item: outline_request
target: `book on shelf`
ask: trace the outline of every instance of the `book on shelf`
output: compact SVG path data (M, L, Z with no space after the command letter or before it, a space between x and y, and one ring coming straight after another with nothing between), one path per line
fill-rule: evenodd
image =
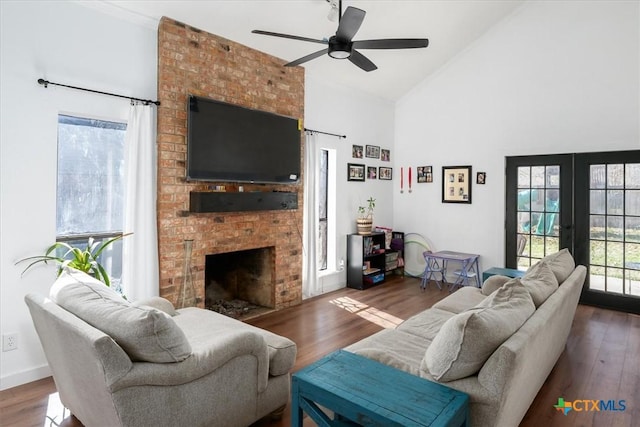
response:
M374 268L370 267L371 268L364 269L363 272L364 275L368 275L382 271L378 268Z

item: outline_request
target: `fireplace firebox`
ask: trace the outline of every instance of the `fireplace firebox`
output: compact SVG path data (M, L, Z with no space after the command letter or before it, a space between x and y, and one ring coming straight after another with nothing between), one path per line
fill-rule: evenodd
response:
M205 262L205 308L210 309L235 318L245 319L259 315L274 309L275 305L275 270L274 247L265 247L224 253L207 255Z

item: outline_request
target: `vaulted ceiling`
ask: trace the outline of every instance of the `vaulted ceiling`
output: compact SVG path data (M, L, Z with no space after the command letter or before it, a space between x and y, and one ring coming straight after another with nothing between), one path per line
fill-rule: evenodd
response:
M308 76L326 80L362 91L387 100L395 101L467 48L500 21L505 19L523 4L524 0L344 0L343 10L350 6L366 10L365 20L353 40L389 38L429 38L429 47L422 49L396 50L362 50L361 52L379 67L376 71L364 72L348 61L333 59L325 55L304 64ZM320 44L252 34L250 30L257 29L320 39L327 38L336 33L337 22L331 22L327 17L331 7L327 0L240 0L190 1L107 0L95 2L84 2L114 14L155 26L163 15L203 30L243 44L288 61L292 61L323 48Z

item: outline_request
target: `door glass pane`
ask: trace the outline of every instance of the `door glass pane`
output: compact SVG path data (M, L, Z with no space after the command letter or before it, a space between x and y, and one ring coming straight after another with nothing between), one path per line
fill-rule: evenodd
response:
M534 211L543 212L545 208L545 199L544 201L545 194L544 190L533 189L531 192L531 210Z
M590 214L606 214L606 192L603 190L590 190Z
M529 188L531 182L530 178L531 172L531 168L529 167L519 167L517 168L518 180L518 188Z
M546 179L547 177L546 188L559 188L560 180L560 168L557 164L552 166L547 166L547 172Z
M611 164L607 166L607 188L622 188L624 185L624 164Z
M640 216L640 190L627 190L625 193L625 214L628 215Z
M624 244L619 242L612 242L608 241L606 246L607 256L607 266L619 267L623 267Z
M606 236L607 240L612 241L623 241L624 236L623 229L623 217L619 216L607 216L607 231Z
M622 294L623 292L623 269L619 268L607 268L606 271L607 275L606 280L606 292Z
M559 245L559 239L555 237L547 237L545 240L545 255L548 255L556 252L560 250Z
M545 167L543 166L531 167L531 188L544 188L545 184Z
M605 275L606 268L599 266L590 265L589 270L590 275L589 280L589 285L590 289L594 290L605 291L606 273Z
M607 213L615 215L622 215L624 212L623 208L624 198L624 192L621 190L607 190Z
M603 241L596 241L592 240L590 243L590 263L593 265L603 266L606 265L606 261L605 242Z
M628 242L640 242L640 217L625 217L625 240Z
M529 211L530 209L531 203L530 199L531 195L531 191L528 189L524 190L518 190L518 211Z
M604 189L606 182L606 165L591 165L590 170L590 188L595 189Z
M531 237L531 257L540 259L545 256L544 247L544 237L535 235Z
M626 164L625 167L626 172L625 175L625 187L628 189L635 189L640 188L640 164Z
M606 235L605 236L606 224L606 216L596 215L590 215L590 239L605 239Z

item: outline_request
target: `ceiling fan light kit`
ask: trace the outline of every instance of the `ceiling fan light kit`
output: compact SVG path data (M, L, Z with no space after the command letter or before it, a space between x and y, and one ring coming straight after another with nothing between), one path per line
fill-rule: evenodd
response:
M329 40L328 55L336 59L346 59L351 56L352 48L352 42L346 43L337 39L336 36L332 36Z
M327 45L327 48L312 53L284 65L287 66L297 66L326 54L335 59L348 59L355 65L367 72L375 70L377 66L366 57L355 49L397 49L424 48L428 46L428 39L385 39L352 41L353 38L360 28L366 14L364 10L352 7L348 7L342 16L339 15L342 10L342 0L327 0L331 5L329 20L336 10L339 24L336 33L328 39L317 39L253 29L252 33L297 40Z

